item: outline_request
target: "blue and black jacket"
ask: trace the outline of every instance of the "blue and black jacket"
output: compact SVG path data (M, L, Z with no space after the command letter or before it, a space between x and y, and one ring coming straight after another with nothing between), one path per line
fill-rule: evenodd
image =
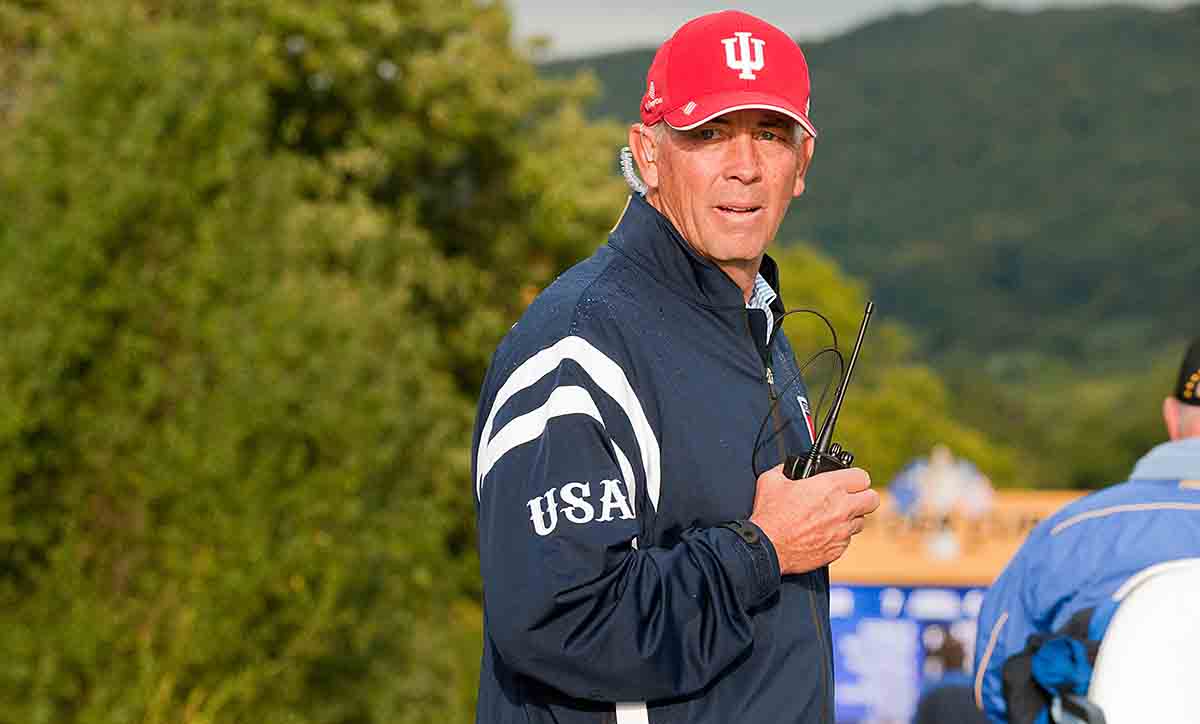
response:
M792 349L777 324L766 324L766 312L747 309L741 289L715 265L696 254L665 217L635 194L605 247L561 276L536 299L498 347L483 386L473 446L481 566L484 583L484 644L477 719L482 723L634 723L833 722L833 694L827 568L782 578L772 545L753 524L725 525L751 515L757 474L810 447L812 437L807 398ZM778 290L776 266L766 257L761 275ZM776 320L784 309L778 298L769 310ZM778 415L768 415L774 396L779 395Z

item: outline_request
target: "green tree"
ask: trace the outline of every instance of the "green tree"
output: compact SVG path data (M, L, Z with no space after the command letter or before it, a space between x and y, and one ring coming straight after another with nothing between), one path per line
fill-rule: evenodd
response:
M1131 372L1099 368L1080 370L1067 365L1046 366L1039 377L1032 376L1025 384L997 384L982 376L971 378L952 372L948 379L953 391L953 409L961 418L986 430L997 443L1021 447L1026 452L1021 469L1023 485L1052 488L1100 488L1126 479L1137 459L1167 437L1161 413L1162 400L1172 389L1186 342L1180 341L1145 350L1149 360L1142 370Z
M601 240L623 199L611 172L614 129L586 123L579 109L587 84L542 80L511 41L503 7L471 2L168 2L44 0L0 7L0 71L21 83L0 109L0 327L6 346L0 364L0 722L408 722L470 719L478 664L479 608L468 452L475 394L491 348L534 290Z
M917 456L926 456L936 443L946 444L955 454L971 460L998 485L1027 484L1017 475L1015 450L994 442L955 412L951 392L938 373L920 361L912 336L885 307L877 307L857 363L834 438L856 454L856 463L869 471L876 485L882 488L903 466ZM812 308L827 316L838 334L838 345L848 361L868 295L864 284L847 276L834 261L805 244L778 247L771 253L781 266L782 295L790 309ZM790 317L784 322L802 363L832 341L823 323L809 316ZM831 357L815 362L808 382L815 405L826 385L829 390L824 407L828 411L837 380Z

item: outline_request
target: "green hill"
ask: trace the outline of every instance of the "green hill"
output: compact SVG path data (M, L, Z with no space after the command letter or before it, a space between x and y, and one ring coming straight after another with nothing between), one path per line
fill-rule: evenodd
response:
M1146 347L1200 331L1196 318L1200 249L1200 4L1170 12L1121 7L1017 13L965 6L892 16L825 42L803 43L814 76L813 119L821 133L807 194L790 214L780 238L810 241L871 283L882 310L904 320L922 335L930 356L955 369L986 367L994 379L1020 379L1043 369L1046 358L1130 368L1139 363ZM652 50L593 57L545 66L552 75L592 68L605 89L590 109L597 116L633 121Z

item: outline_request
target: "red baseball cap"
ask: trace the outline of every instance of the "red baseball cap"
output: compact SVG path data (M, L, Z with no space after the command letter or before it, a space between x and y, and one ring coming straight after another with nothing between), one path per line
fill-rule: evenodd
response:
M805 57L793 39L775 26L746 13L730 10L702 16L685 23L658 50L647 74L647 87L641 103L641 121L648 126L663 120L677 130L691 129L718 116L735 110L758 109L777 111L792 118L814 137L818 134L808 117L810 98L810 79Z

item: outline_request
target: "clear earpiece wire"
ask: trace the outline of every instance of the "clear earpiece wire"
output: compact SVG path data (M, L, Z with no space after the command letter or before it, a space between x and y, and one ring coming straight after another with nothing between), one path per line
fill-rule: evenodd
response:
M621 149L619 155L619 161L622 174L627 184L632 190L640 195L644 196L649 189L637 174L631 149L627 146Z

